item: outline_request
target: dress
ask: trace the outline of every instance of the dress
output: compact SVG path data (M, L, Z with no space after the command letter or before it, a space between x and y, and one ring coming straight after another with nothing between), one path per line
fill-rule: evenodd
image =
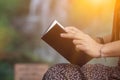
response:
M54 66L48 69L48 70L45 74L43 78L43 80L120 80L120 67L119 65L115 67L111 67L105 66L101 64L93 64L95 65L91 64L87 64L82 67L81 67L77 65L62 63L64 64L57 64Z

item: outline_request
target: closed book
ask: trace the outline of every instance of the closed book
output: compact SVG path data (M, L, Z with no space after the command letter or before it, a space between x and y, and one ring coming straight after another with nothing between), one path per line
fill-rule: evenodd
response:
M62 33L66 33L63 26L57 21L55 20L45 32L42 36L41 39L43 40L50 46L54 49L61 55L71 63L74 64L81 66L85 64L90 60L93 58L81 51L77 52L79 51L76 51L75 46L73 43L73 40L72 39L64 38L63 38L59 35Z

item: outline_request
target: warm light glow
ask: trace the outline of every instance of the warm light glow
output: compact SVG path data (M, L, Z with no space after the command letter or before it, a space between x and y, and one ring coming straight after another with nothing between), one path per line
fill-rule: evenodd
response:
M108 1L109 0L89 0L87 1L94 5L100 5Z
M111 24L112 22L113 15L115 3L116 0L73 0L73 2L71 4L72 9L70 13L72 15L74 15L70 17L71 22L74 22L76 24L82 23L79 25L85 26L83 27L90 26L88 27L98 26L99 23L99 26L103 26L111 20ZM104 25L100 25L103 23L104 23Z

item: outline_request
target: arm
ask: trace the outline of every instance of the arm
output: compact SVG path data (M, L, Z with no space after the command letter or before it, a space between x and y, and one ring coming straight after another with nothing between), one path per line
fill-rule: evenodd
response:
M111 43L112 36L110 35L105 36L103 37L104 43L105 43L101 49L101 53L102 57L116 57L120 56L120 40L112 42ZM96 41L100 43L101 42L100 39L96 39L98 40Z
M101 57L101 56L105 57L120 56L120 41L110 42L111 40L111 36L104 37L105 44L103 44L99 43L99 40L97 40L97 41L92 38L88 35L84 33L78 29L74 27L66 27L65 29L67 33L65 33L61 34L61 37L65 38L69 38L73 39L73 43L74 43L77 49L78 50L82 51L89 55L93 57Z
M101 53L103 57L116 57L120 56L120 40L116 41L104 44L102 50L101 48Z

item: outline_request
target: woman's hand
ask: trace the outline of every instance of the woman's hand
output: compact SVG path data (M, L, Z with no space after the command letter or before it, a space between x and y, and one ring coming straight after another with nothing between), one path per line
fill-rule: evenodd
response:
M98 43L94 40L88 35L84 33L78 29L74 27L66 27L65 30L67 33L63 33L62 32L61 37L66 38L74 39L73 40L74 45L75 43L76 48L78 51L82 51L93 57L100 57L101 55L100 50L103 45Z

